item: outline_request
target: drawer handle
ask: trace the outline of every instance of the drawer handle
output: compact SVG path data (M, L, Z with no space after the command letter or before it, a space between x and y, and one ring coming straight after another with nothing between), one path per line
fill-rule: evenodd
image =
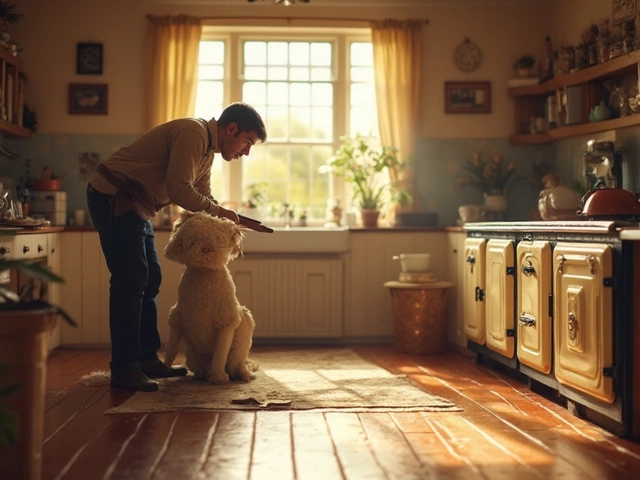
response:
M569 337L571 340L575 340L577 335L578 323L577 318L574 312L569 312L568 317L568 323Z
M524 312L520 315L519 320L519 324L524 327L530 327L534 326L536 322L535 318L531 316L526 314Z
M23 248L23 253L25 254L29 252L30 251L30 247L28 245L24 245Z
M38 253L42 252L44 249L45 248L41 245L39 243L37 249Z

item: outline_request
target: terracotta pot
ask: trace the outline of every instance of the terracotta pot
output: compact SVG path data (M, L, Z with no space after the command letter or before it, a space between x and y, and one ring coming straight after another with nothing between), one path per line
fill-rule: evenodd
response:
M608 218L631 217L640 216L640 199L637 194L625 189L605 187L607 188L597 188L588 192L582 197L581 204L581 208L577 213L583 217L594 218Z
M7 449L0 448L0 470L9 478L31 479L35 480L40 478L44 422L44 409L46 385L47 336L49 331L56 326L57 316L51 309L44 308L39 310L11 311L0 312L0 364L9 369L9 375L2 378L3 386L19 383L23 386L5 399L18 416L20 424L20 436L17 444Z
M362 223L363 227L368 228L375 228L378 226L378 222L380 211L373 209L361 209L361 215Z

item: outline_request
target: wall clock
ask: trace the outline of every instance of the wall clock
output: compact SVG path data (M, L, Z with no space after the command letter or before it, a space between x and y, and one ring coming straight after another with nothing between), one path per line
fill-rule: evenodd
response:
M467 37L456 49L454 55L454 60L457 67L462 71L467 72L471 72L475 70L480 66L481 56L479 47L468 38Z

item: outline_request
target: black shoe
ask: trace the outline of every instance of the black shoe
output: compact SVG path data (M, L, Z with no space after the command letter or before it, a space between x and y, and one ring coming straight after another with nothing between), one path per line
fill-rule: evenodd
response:
M141 369L144 374L150 378L163 378L184 376L187 375L187 368L182 366L168 366L161 361L158 360L150 365L141 364Z
M140 370L133 370L132 372L122 375L114 375L112 374L110 383L111 387L120 388L136 391L158 391L158 384L153 381Z

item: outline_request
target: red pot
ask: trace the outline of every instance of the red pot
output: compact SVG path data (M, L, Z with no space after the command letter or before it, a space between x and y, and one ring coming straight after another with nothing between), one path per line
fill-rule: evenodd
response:
M640 216L640 197L636 194L628 190L617 188L610 188L597 188L588 192L582 197L581 204L581 209L577 211L577 214L589 218L602 218Z

